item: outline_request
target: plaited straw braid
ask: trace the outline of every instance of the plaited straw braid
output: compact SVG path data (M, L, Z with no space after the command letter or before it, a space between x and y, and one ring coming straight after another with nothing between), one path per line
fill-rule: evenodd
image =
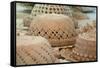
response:
M96 59L96 54L95 56L84 54L74 52L74 49L71 55L70 54L71 58L75 58L73 59L77 61L75 62L84 61L95 61Z
M74 25L72 20L68 17L64 15L59 14L61 15L55 14L43 14L45 15L40 15L35 18L32 22L29 29L30 33L35 36L40 36L44 37L49 40L49 41L52 45L53 46L65 46L70 44L74 44L75 42L76 33Z
M16 61L17 65L23 65L38 64L42 64L53 63L57 63L58 61L57 60L52 53L52 49L50 44L47 42L47 40L41 37L26 36L17 36L17 46L16 50L17 48L16 53L17 51L16 56Z
M62 49L60 52L61 56L62 57L69 61L73 62L86 61L95 61L96 60L96 56L87 55L85 54L80 54L73 51L75 50L67 48L66 49Z
M73 16L72 17L72 12L69 6L53 5L47 4L35 4L35 5L32 10L31 13L31 15L30 15L26 17L25 17L23 21L24 21L24 26L30 27L28 26L30 25L32 18L33 20L36 16L44 14L62 14L68 16L72 18Z
M93 32L84 33L79 35L79 37L78 37L74 48L69 52L66 50L62 50L61 54L65 59L69 59L69 60L77 62L82 61L95 61L96 59L96 36L95 32L91 31Z

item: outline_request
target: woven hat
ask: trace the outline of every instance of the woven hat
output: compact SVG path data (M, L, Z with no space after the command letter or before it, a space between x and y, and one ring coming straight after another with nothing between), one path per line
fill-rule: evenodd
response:
M80 56L80 58L75 58L79 61L89 61L96 60L96 34L92 32L88 32L90 33L84 33L78 36L80 37L77 39L76 46L73 50L73 52L76 56Z
M76 33L74 25L72 20L67 16L60 14L43 14L45 15L40 15L35 18L32 22L29 29L30 33L34 35L35 36L40 36L44 37L49 40L49 41L52 45L53 46L64 46L72 44L76 43L75 42Z
M42 64L53 63L57 63L58 61L54 56L52 53L52 49L51 46L45 38L38 36L40 37L28 36L17 36L17 40L16 53L16 64L19 65L23 65L38 64Z
M96 34L94 32L90 32L88 33L84 33L79 35L79 37L78 37L74 48L70 50L71 49L67 49L65 50L63 49L61 53L62 56L66 59L77 62L82 61L95 61L96 59ZM71 50L70 51L70 52L67 51Z
M30 22L31 24L30 20L34 19L34 17L38 16L36 15L49 14L61 14L66 15L72 18L72 12L69 6L58 5L44 4L35 4L31 12L31 14L28 18L27 16L23 21L24 21L24 26L29 26Z

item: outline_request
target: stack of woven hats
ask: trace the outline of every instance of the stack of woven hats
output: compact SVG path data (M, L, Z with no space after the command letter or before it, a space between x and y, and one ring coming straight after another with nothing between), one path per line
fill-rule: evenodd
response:
M78 35L77 35L75 27L76 27L75 22L73 19L74 16L76 16L76 20L86 19L88 18L83 15L81 16L80 14L74 13L75 15L71 14L73 13L70 9L69 6L51 5L43 4L35 4L35 5L32 10L31 15L31 17L29 17L26 19L24 19L24 26L27 26L28 28L28 32L21 32L16 34L18 34L17 41L18 45L17 43L17 63L18 65L29 64L38 64L53 63L57 63L59 62L57 58L62 58L73 62L84 61L92 61L96 60L96 34L95 30L96 26L94 25L92 30L91 27L86 31L81 31L83 32ZM24 35L23 36L19 36L22 35L22 34L24 33ZM26 35L25 37L26 33L28 33L27 36ZM40 37L37 37L35 36L39 36ZM78 14L80 15L78 17Z
M58 55L59 53L59 49L65 47L69 46L73 46L73 43L74 45L76 41L76 37L77 35L75 29L75 27L73 26L75 26L71 18L67 16L60 14L42 14L44 15L39 15L36 17L34 19L31 23L29 29L30 32L28 32L32 35L37 36L41 36L47 39L50 43L54 50L53 50L55 54L54 55L60 56ZM55 51L56 48L57 51Z

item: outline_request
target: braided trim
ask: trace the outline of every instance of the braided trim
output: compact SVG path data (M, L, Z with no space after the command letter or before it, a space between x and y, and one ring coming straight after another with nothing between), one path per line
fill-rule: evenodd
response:
M96 60L96 56L86 55L84 54L77 53L73 50L73 48L72 49L68 47L68 48L62 48L63 50L60 50L60 53L62 57L64 57L66 60L72 61L72 62L79 62L79 61L93 61ZM68 49L66 50L66 49ZM67 51L68 50L68 51Z
M72 53L70 56L72 56L70 57L76 60L77 61L92 61L96 60L96 56L93 56L81 54L73 52Z

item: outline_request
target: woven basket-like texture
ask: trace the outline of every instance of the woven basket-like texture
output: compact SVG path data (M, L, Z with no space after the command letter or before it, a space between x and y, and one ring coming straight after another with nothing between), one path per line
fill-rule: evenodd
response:
M53 14L51 13L58 14L62 14L72 17L72 12L69 6L64 7L66 6L56 5L42 4L35 4L35 6L33 8L32 13L31 11L32 16L35 16L43 14Z
M50 44L49 44L47 40L41 37L26 36L17 36L17 40L16 55L16 61L17 65L24 65L37 64L41 64L54 63L59 62L57 60L52 53L52 49Z
M24 18L23 22L24 20L24 26L28 26L27 27L29 26L31 22L30 23L31 19L34 19L34 17L38 16L36 15L49 14L61 14L66 15L72 18L72 12L69 6L53 5L47 4L35 4L35 5L32 10L31 13L30 17L28 17Z
M96 37L95 33L91 32L93 33L90 32L88 33L80 34L78 38L77 39L75 46L72 50L66 49L68 50L63 50L61 53L61 54L63 57L72 61L76 61L74 62L79 61L95 61L96 59ZM71 52L68 52L69 51Z
M46 14L38 16L32 21L32 22L29 29L31 34L32 34L36 36L40 36L44 37L49 40L49 41L52 45L53 46L64 46L72 44L76 43L75 42L76 33L74 25L72 20L67 16L60 14L61 15L57 14Z
M90 33L84 33L78 36L80 37L77 39L76 46L73 50L74 51L72 52L78 56L79 54L80 58L77 58L77 60L82 61L86 61L91 60L89 61L97 59L96 58L96 34L92 32L88 32Z

